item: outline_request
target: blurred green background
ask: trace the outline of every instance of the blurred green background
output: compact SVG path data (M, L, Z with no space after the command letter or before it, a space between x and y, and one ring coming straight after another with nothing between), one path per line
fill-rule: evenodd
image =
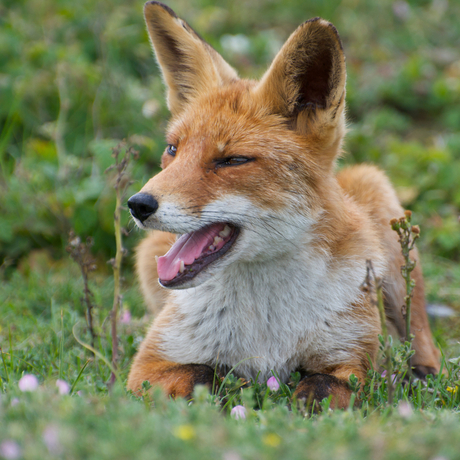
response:
M50 260L63 259L69 230L73 228L81 237L94 236L94 253L101 260L112 258L115 246L113 232L114 190L103 171L112 163L111 148L123 139L136 146L141 156L132 169L134 181L128 193L135 193L157 170L160 156L165 146L163 135L168 116L160 73L153 59L142 15L143 1L117 0L1 0L0 12L0 276L7 280L18 267L25 273L37 249ZM368 161L379 164L390 176L405 207L414 210L414 220L422 226L421 247L424 259L429 298L460 308L460 184L460 2L444 0L339 0L243 1L175 0L167 3L222 54L244 77L260 77L288 35L305 19L321 16L333 22L339 30L346 51L348 70L348 115L350 131L347 138L345 163ZM137 233L125 212L124 221L132 233ZM139 237L128 238L126 245L132 249Z

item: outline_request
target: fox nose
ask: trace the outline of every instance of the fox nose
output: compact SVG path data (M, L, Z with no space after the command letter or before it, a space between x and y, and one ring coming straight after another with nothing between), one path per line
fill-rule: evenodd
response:
M127 203L131 213L135 218L139 220L143 223L148 217L156 212L159 206L157 201L152 195L143 193L138 193L129 198L128 203Z

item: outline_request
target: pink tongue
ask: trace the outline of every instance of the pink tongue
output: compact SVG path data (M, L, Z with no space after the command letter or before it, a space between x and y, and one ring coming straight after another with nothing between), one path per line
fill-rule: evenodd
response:
M217 223L204 228L195 232L182 235L173 245L166 255L158 258L157 268L159 279L166 281L172 280L180 271L181 260L183 260L185 265L190 265L213 243L214 239L224 229L225 224L221 223Z

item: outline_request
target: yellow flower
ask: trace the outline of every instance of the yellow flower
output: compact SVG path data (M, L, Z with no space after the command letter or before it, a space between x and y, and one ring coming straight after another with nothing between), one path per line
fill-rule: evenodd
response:
M458 386L455 386L455 388L450 387L449 385L446 389L448 389L446 390L453 394L456 394L458 390Z
M264 444L265 444L271 447L276 447L280 444L281 440L280 436L274 433L270 433L270 434L265 435L262 440Z
M190 425L180 425L174 429L174 435L178 438L182 440L187 441L193 439L195 436L195 432L194 428Z

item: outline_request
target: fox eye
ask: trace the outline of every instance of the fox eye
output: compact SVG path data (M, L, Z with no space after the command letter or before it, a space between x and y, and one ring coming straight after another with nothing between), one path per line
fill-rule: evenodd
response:
M217 160L215 161L216 167L236 166L244 164L255 160L254 158L242 157L229 157L231 158L226 158Z
M177 147L173 145L169 144L167 148L167 153L172 156L175 157L177 151Z

